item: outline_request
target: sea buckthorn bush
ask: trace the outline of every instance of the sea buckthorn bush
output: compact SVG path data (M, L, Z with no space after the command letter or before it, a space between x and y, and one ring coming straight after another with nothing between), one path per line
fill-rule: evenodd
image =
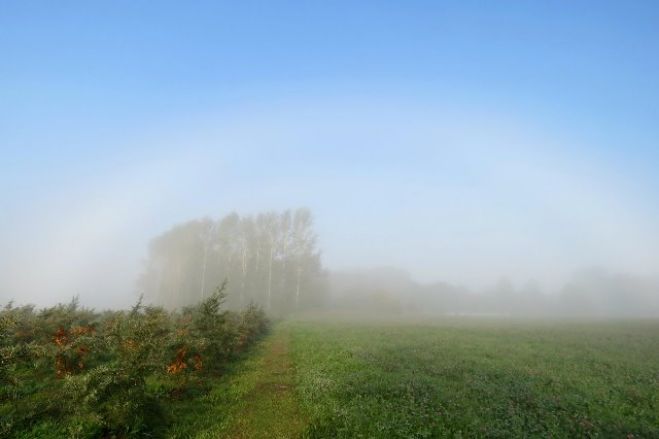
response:
M107 437L154 437L167 421L163 407L169 399L194 397L205 390L203 384L209 376L221 374L225 366L268 330L268 322L264 313L254 304L239 312L223 309L224 285L198 305L175 311L143 305L141 299L131 310L97 312L79 306L77 300L40 310L32 306L15 306L10 303L0 310L0 436L37 437L46 435L78 438Z

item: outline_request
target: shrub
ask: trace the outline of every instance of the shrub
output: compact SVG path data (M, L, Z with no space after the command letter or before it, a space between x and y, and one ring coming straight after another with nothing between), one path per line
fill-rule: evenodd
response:
M239 352L258 338L268 328L264 312L252 305L239 314L221 309L225 296L223 284L208 299L194 307L172 312L157 307L143 306L141 298L131 310L99 313L80 308L76 298L67 304L36 311L32 306L14 307L11 303L0 310L0 436L43 436L46 431L59 436L80 437L141 437L153 435L165 422L162 406L170 397L179 397L192 387L201 389L202 375L219 372Z

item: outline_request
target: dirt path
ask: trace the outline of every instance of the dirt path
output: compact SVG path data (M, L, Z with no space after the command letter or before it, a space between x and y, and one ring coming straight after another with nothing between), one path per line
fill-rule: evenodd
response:
M248 372L251 389L243 396L240 402L238 411L234 413L226 437L251 439L266 438L295 438L300 436L306 425L305 419L298 406L294 392L294 367L289 355L289 336L287 332L280 330L271 335L268 339L264 341L263 354L256 363L254 368Z

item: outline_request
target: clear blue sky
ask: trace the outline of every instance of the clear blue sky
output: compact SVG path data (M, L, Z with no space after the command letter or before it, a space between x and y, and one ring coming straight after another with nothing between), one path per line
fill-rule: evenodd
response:
M506 274L517 280L546 277L549 281L590 264L651 274L659 227L659 2L615 1L466 1L152 2L142 1L0 1L0 110L1 260L13 279L0 284L0 298L24 296L26 300L40 300L35 276L65 297L71 289L83 295L98 278L76 274L79 260L88 262L87 271L121 279L107 284L127 292L147 239L175 222L200 215L309 205L315 211L328 266L335 267L380 264L400 265L422 279L484 284ZM69 263L47 269L27 267L35 258L45 264L60 247L75 247ZM569 252L568 262L546 267ZM491 229L478 219L491 216ZM617 244L602 247L609 238Z

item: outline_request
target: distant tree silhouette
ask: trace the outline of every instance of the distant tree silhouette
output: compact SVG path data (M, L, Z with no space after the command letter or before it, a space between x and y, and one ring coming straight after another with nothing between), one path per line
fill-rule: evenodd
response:
M145 296L170 309L191 304L203 299L218 285L227 280L227 305L236 308L243 307L252 302L259 304L272 313L285 313L306 308L321 303L325 292L323 271L311 211L303 208L291 211L261 213L255 216L242 216L232 213L218 220L204 219L194 220L178 225L152 240L143 272L137 284Z

